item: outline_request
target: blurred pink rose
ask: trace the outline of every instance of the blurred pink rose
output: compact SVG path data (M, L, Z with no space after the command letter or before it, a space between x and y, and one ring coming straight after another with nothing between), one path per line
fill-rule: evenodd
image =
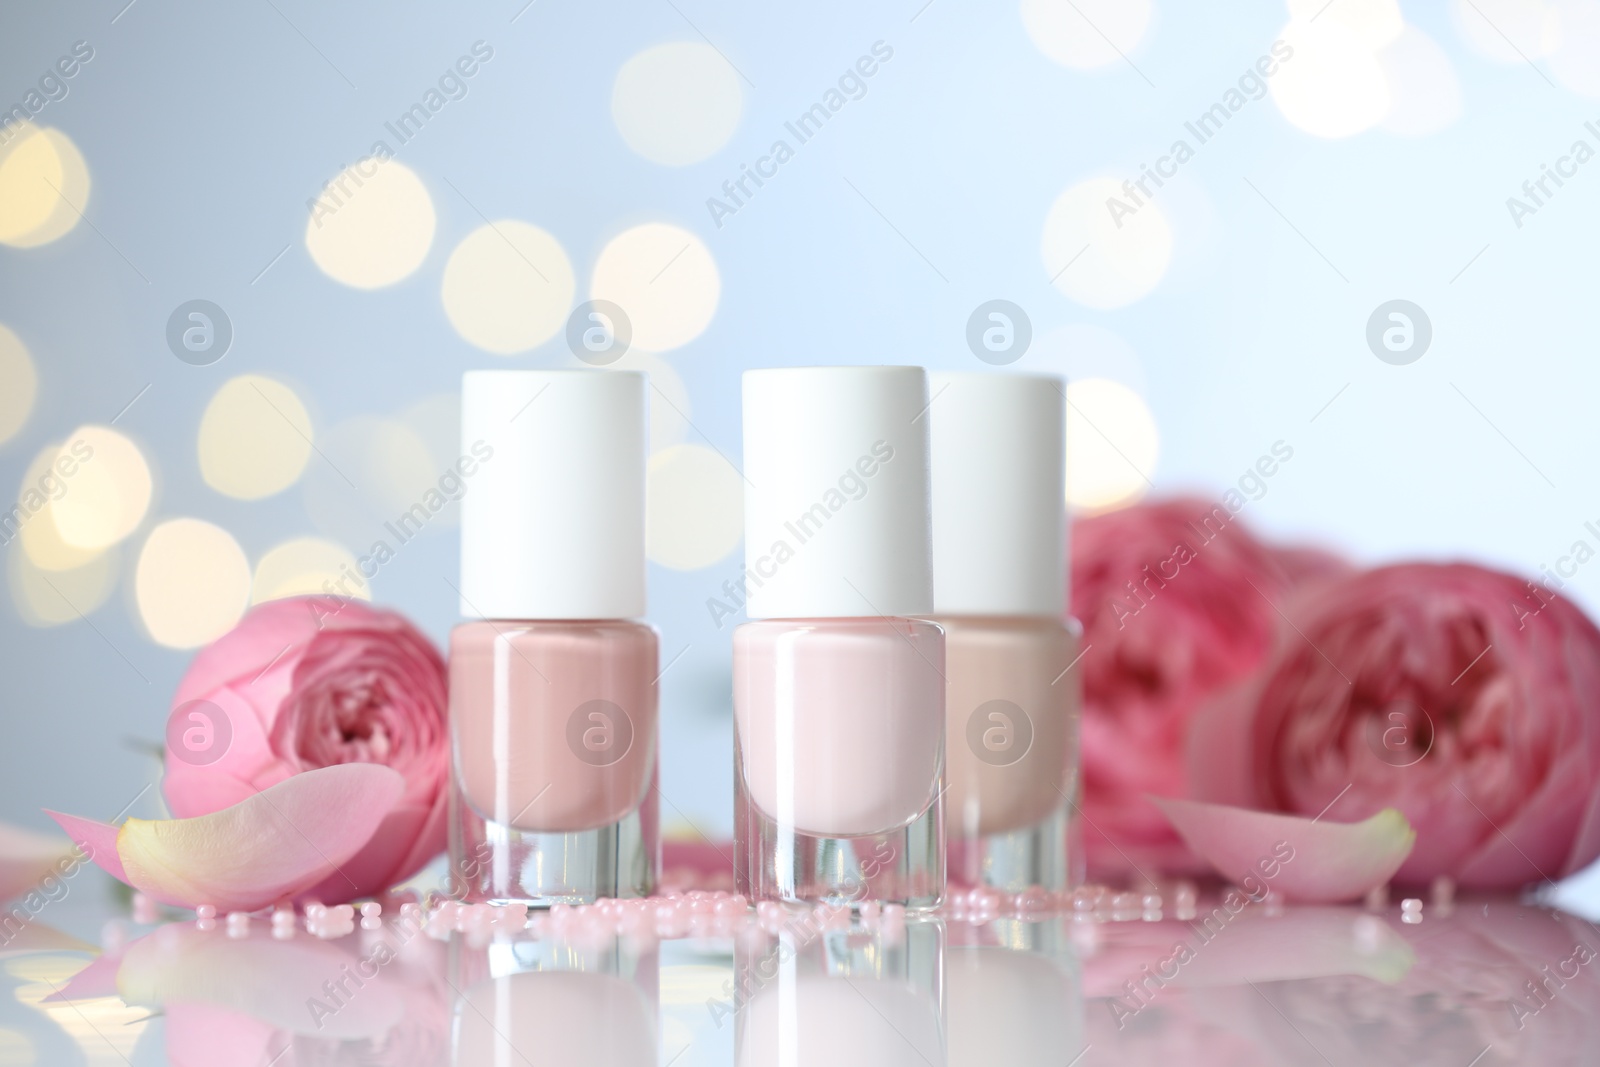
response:
M1322 577L1345 566L1331 555L1307 550L1277 551L1261 543L1222 506L1196 498L1180 498L1121 509L1074 522L1071 535L1071 611L1084 625L1082 740L1086 853L1090 871L1100 876L1125 872L1130 862L1146 870L1176 872L1204 870L1144 794L1186 797L1185 748L1190 719L1206 698L1249 674L1269 651L1280 619L1274 606L1299 578Z
M1416 846L1395 877L1402 884L1425 884L1442 874L1469 888L1501 889L1576 872L1600 854L1600 631L1571 603L1513 576L1471 565L1405 564L1357 573L1324 586L1289 611L1293 624L1256 679L1223 697L1201 714L1191 735L1191 788L1202 799L1285 812L1354 822L1392 805L1404 814L1417 831Z
M335 875L306 895L330 903L379 893L411 876L444 848L448 775L447 688L444 660L428 639L400 615L356 601L320 596L271 601L255 608L229 633L197 654L176 693L168 726L164 794L174 815L182 819L207 814L234 804L301 771L344 763L367 762L387 765L404 777L407 790L365 847Z

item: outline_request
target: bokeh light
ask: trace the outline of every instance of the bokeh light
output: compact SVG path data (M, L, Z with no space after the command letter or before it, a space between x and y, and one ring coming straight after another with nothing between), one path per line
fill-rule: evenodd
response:
M1387 115L1391 100L1389 84L1373 47L1355 30L1331 18L1311 22L1294 21L1285 26L1278 36L1293 49L1293 58L1282 63L1269 83L1272 99L1286 120L1306 133L1329 139L1348 137L1376 126Z
M1465 41L1473 50L1492 61L1506 64L1523 63L1548 56L1558 48L1562 21L1557 5L1549 0L1452 0L1452 13Z
M1140 43L1149 27L1152 14L1151 0L1021 0L1022 23L1035 45L1052 60L1072 69L1091 70L1119 63Z
M297 482L313 452L313 426L304 404L290 387L267 377L246 374L227 381L210 400L201 419L198 436L198 454L201 473L207 485L226 496L244 500L257 500L280 492Z
M63 485L49 510L62 542L80 549L99 550L121 541L136 530L149 510L154 486L149 466L139 447L125 435L107 426L84 425L70 435L57 453L53 466Z
M1327 22L1340 25L1354 33L1368 50L1378 50L1395 42L1400 36L1405 26L1403 15L1397 0L1337 0L1336 4L1325 0L1288 0L1288 9L1291 19L1298 23Z
M26 551L8 553L7 574L14 603L21 618L31 627L51 627L75 621L94 612L108 600L116 587L120 572L120 551L114 548L94 555L80 566L64 570L48 570L35 564Z
M719 151L733 135L742 112L742 94L738 75L720 53L702 42L670 42L642 50L624 63L618 71L612 90L611 114L618 132L631 149L650 161L670 166L683 166L704 160Z
M336 594L370 601L370 587L361 573L355 556L341 545L321 538L303 537L284 542L265 553L257 563L252 581L251 600L253 604L296 596Z
M1376 54L1388 83L1391 95L1391 107L1382 122L1382 129L1402 136L1425 136L1438 132L1455 122L1462 114L1461 88L1452 63L1442 47L1421 30L1408 25L1395 41Z
M1070 187L1055 200L1044 223L1041 251L1043 265L1058 291L1089 308L1110 309L1133 303L1155 289L1172 259L1172 232L1157 203L1127 192L1120 183L1108 178L1093 178Z
M135 594L139 615L152 640L164 646L179 649L197 648L223 635L241 618L249 603L253 575L244 551L232 535L220 527L195 518L180 518L163 521L152 530L141 549L135 571Z
M23 551L34 566L54 572L73 570L92 562L104 550L77 547L68 544L61 538L53 514L53 504L68 488L55 465L63 449L61 443L51 443L39 451L28 467L19 486L13 511L0 518L5 523L0 532L8 539L19 535Z
M1560 7L1560 32L1557 46L1549 58L1549 67L1556 80L1569 90L1591 99L1600 98L1600 0L1571 0Z
M359 289L373 289L397 283L420 267L432 243L436 225L435 210L426 186L411 169L395 161L369 158L347 167L324 188L314 203L305 233L306 247L316 265L333 279Z
M30 353L17 335L4 325L0 325L0 445L9 440L17 434L29 418L36 400L38 383L37 372Z
M726 558L739 544L742 533L743 486L741 476L726 459L710 448L690 443L668 448L651 456L647 469L646 540L648 559L673 570L697 570Z
M49 243L72 231L88 207L91 181L86 163L75 143L61 131L25 123L10 128L13 137L0 151L0 243L25 249Z
M591 281L591 297L616 302L631 319L634 348L658 352L682 346L703 332L715 314L721 291L719 271L709 250L696 235L679 227L662 223L649 223L624 231L607 244L598 257Z
M446 314L457 333L474 346L499 355L512 355L533 348L560 332L573 304L575 281L570 261L560 243L544 229L522 221L505 219L476 228L452 251L444 271L441 294Z
M1135 500L1148 490L1158 458L1159 438L1154 417L1141 397L1122 383L1102 378L1092 378L1070 383L1066 390L1067 483L1065 496L1069 505L1083 511L1105 510Z

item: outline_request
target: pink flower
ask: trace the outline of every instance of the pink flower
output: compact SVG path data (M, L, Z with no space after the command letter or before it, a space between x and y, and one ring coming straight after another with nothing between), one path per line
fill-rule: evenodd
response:
M328 903L379 893L411 876L444 848L448 776L447 689L444 661L429 640L398 614L335 597L303 597L269 602L253 609L232 631L196 655L175 696L168 726L164 794L175 817L192 818L230 807L302 771L348 763L380 763L400 773L405 791L364 847L308 895Z
M1091 872L1110 875L1134 866L1172 872L1204 870L1145 795L1187 797L1186 738L1192 716L1207 698L1249 674L1269 651L1280 619L1274 606L1301 576L1319 578L1344 566L1328 555L1297 550L1284 556L1258 541L1222 507L1191 497L1126 508L1074 522L1071 538L1071 611L1084 625L1082 745L1084 781L1085 844Z
M1192 785L1200 798L1268 810L1354 822L1389 806L1400 810L1418 833L1415 848L1395 876L1403 884L1424 884L1443 874L1467 888L1501 889L1573 873L1600 855L1600 632L1572 603L1512 576L1471 565L1402 564L1355 574L1332 583L1287 612L1293 623L1257 679L1222 698L1202 715L1192 734Z

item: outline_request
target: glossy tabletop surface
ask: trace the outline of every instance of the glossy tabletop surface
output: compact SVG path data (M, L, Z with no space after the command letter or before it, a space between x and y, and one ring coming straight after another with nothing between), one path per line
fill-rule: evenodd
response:
M753 920L695 926L680 937L639 939L590 932L432 933L387 917L379 927L325 939L298 927L290 938L260 920L245 934L175 913L158 924L136 924L109 884L92 871L11 931L0 953L0 1065L207 1065L213 1067L359 1065L843 1065L1344 1064L1466 1067L1592 1062L1600 1042L1600 931L1583 918L1506 898L1462 898L1446 909L1425 901L1418 921L1407 921L1398 900L1383 909L1229 904L1203 894L1193 917L1084 921L1071 915L874 925L791 922L766 932Z

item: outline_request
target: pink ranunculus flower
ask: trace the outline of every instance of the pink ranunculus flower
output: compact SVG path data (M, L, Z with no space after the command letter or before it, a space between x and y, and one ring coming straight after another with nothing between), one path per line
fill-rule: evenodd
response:
M1279 622L1277 605L1299 580L1319 579L1345 565L1324 553L1299 550L1282 554L1257 540L1224 506L1189 497L1128 507L1074 522L1071 537L1071 611L1084 625L1082 672L1083 837L1091 874L1109 876L1128 872L1129 863L1152 874L1205 870L1146 795L1187 797L1186 740L1191 718L1207 698L1249 674L1270 650Z
M308 897L331 903L377 894L410 877L444 848L448 781L447 682L444 662L434 645L401 615L346 598L311 596L267 602L251 610L233 630L197 654L178 689L168 726L164 794L175 817L190 818L224 809L303 771L345 763L376 763L392 768L404 778L405 791L365 846Z
M1322 587L1292 608L1281 642L1255 679L1220 698L1201 714L1191 735L1191 785L1200 799L1349 822L1389 807L1400 809L1417 832L1416 845L1394 880L1418 886L1444 875L1471 889L1504 889L1573 873L1600 855L1600 631L1571 602L1513 576L1472 565L1411 563L1356 573Z

